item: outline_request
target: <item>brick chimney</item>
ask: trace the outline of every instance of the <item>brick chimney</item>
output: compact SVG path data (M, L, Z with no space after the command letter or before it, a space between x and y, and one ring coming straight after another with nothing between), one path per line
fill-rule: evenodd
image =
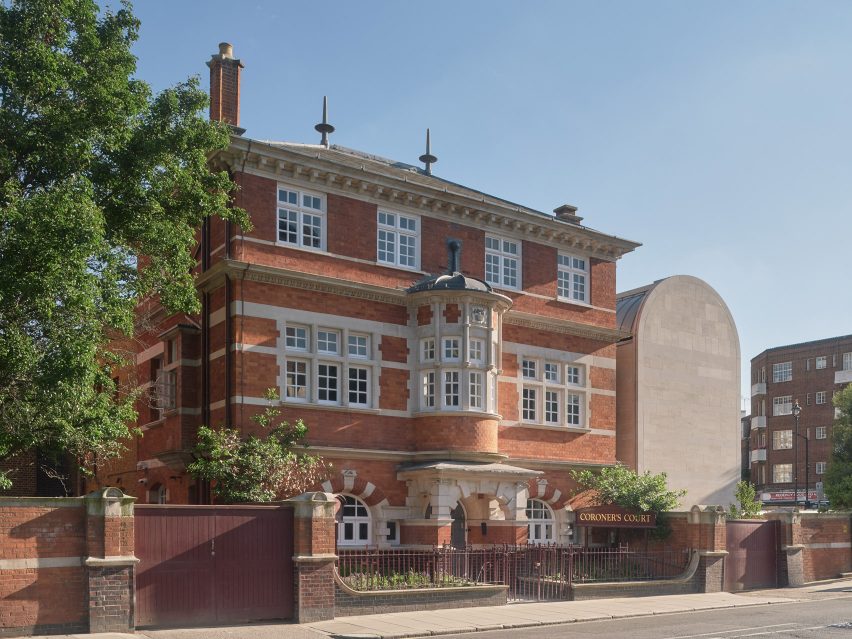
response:
M233 48L230 43L219 43L219 53L211 56L211 60L206 63L210 69L210 119L224 122L239 129L240 89L240 74L243 67L242 63L233 57Z
M571 223L578 224L584 219L577 214L578 207L569 204L565 204L553 210L558 221L559 220Z

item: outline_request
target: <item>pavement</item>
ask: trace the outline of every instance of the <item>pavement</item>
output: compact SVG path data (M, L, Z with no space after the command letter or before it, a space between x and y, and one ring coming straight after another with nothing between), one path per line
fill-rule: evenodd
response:
M78 635L64 635L68 639L228 639L398 639L571 623L761 605L791 603L852 594L852 578L810 584L802 587L731 593L713 593L604 599L586 601L521 603L490 607L477 607L343 617L332 620L303 625L289 624L259 624L210 628L140 630L135 634L109 633ZM55 635L32 639L62 639Z

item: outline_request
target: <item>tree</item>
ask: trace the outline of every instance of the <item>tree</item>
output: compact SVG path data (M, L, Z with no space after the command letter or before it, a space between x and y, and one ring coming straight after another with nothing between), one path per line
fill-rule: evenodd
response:
M824 488L825 494L833 509L852 509L852 385L847 385L844 389L835 395L833 400L834 406L840 410L840 415L835 420L832 430L832 444L831 455L824 479Z
M654 475L647 470L641 475L621 464L610 467L604 467L598 474L588 470L582 471L572 471L572 475L581 490L592 490L595 502L600 505L617 505L629 510L656 513L656 527L652 532L655 537L662 539L668 536L671 530L664 513L676 509L679 505L681 498L686 494L685 490L672 491L668 489L665 472Z
M762 511L762 504L757 500L755 486L748 481L741 481L736 484L735 494L738 504L730 504L728 512L728 517L732 519L750 519L757 518Z
M220 502L227 503L266 502L305 492L329 477L331 467L318 457L292 451L293 447L302 443L308 431L301 419L292 424L278 420L281 411L274 407L279 397L274 389L268 389L266 396L271 405L251 419L269 431L266 437L249 436L244 438L239 430L227 428L214 429L203 425L199 430L198 441L194 453L196 458L186 469L196 477L213 483L213 490Z
M228 206L233 184L227 174L208 171L208 153L228 146L228 128L202 117L208 99L194 78L154 96L147 84L133 77L136 67L130 48L140 28L127 3L115 12L101 13L93 0L5 0L0 3L0 327L0 461L32 449L67 452L79 458L95 452L101 459L118 453L133 418L133 393L115 393L114 371L123 364L121 353L110 345L115 338L133 336L135 305L149 295L171 311L196 312L199 307L192 279L194 232L207 216L218 216L248 226L245 212ZM0 487L9 486L9 477L0 471Z
M686 494L686 490L670 491L667 486L665 473L653 475L647 470L641 475L621 464L610 467L605 467L598 474L588 470L580 471L573 471L572 475L582 490L592 490L596 495L595 499L599 505L617 505L627 509L648 512L662 513L676 509L679 505L680 499Z

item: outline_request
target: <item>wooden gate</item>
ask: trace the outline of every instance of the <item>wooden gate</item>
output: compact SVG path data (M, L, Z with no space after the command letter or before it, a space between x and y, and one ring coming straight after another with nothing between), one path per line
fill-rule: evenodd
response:
M777 569L779 542L777 521L732 520L726 523L726 549L728 553L725 559L724 570L725 590L731 592L756 588L770 588L778 586Z
M136 626L169 626L229 623L291 618L293 613L293 511L279 506L192 506L140 505L135 507L135 553L140 560L136 580Z

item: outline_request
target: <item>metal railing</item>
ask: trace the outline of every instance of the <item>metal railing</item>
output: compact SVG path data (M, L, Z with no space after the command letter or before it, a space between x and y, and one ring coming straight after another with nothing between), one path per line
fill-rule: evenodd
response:
M673 578L683 573L689 562L690 550L637 551L626 548L587 548L572 546L538 545L507 546L458 549L440 546L429 550L392 549L387 550L338 548L338 573L343 582L355 590L364 591L452 587L494 584L508 586L510 600L548 600L569 598L571 583L640 581Z

